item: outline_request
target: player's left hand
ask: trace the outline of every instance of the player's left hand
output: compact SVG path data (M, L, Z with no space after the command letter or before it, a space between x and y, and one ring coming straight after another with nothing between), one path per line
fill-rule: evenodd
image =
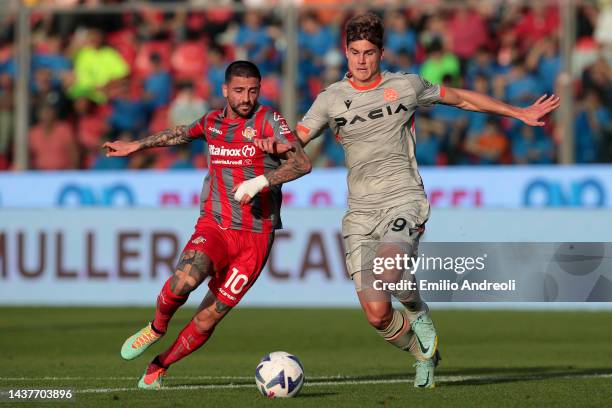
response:
M263 174L252 179L247 180L234 187L231 191L235 193L233 198L241 204L241 205L248 204L255 195L261 191L265 187L269 186L269 182Z
M526 124L532 126L544 126L546 122L539 120L543 117L560 106L560 98L554 94L549 96L545 95L541 96L535 103L528 107L522 109L517 118Z
M278 141L272 138L264 138L260 139L254 139L255 146L267 153L271 154L280 155L285 153L289 151L293 151L295 149L291 145L285 144Z

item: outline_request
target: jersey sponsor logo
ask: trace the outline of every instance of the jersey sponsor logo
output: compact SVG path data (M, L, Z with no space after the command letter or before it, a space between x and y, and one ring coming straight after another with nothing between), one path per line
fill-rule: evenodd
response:
M275 112L273 114L273 119L276 123L277 122L282 119L283 119L281 115L279 113Z
M255 147L251 145L247 145L242 147L242 152L243 156L252 157L255 155Z
M390 116L402 112L408 112L408 108L400 103L394 109L391 104L381 108L373 109L363 116L358 115L348 118L342 116L334 118L335 121L338 128L348 125L352 125L359 122L365 122L369 120L375 120L380 119L386 116Z
M397 100L399 96L398 92L395 89L391 88L386 88L383 93L383 96L385 100L389 102L393 102Z
M254 146L248 145L241 148L231 148L221 147L211 144L209 146L209 154L212 156L238 157L244 156L253 157L256 151Z
M257 132L254 128L250 127L246 127L242 132L242 136L246 139L250 141L251 141L256 137L257 133Z
M211 126L207 129L211 132L221 136L223 135L223 133L222 131L215 128Z

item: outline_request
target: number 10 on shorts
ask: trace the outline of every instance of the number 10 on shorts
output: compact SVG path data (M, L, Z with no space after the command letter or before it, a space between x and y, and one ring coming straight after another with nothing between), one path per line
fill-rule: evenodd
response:
M247 283L249 278L244 274L239 274L239 270L235 267L232 268L232 273L229 278L224 285L224 288L228 289L235 294L239 294Z

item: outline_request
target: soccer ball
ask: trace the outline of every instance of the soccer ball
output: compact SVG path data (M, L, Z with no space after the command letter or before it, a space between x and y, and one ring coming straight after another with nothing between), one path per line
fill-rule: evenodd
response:
M265 396L271 398L283 398L296 396L300 391L304 382L304 372L303 367L299 359L295 356L287 352L277 351L269 354L263 357L257 366L255 373L256 384L259 391Z

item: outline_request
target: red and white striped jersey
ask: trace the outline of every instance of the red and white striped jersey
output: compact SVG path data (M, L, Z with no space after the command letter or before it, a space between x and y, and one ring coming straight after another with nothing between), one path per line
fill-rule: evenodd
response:
M266 153L254 146L253 139L274 138L281 142L289 144L298 140L282 116L270 107L259 105L250 118L231 119L226 117L225 110L219 110L208 112L189 127L188 135L192 138L204 137L207 143L210 180L208 190L202 193L201 214L205 216L212 216L221 227L230 229L266 233L281 228L280 209L282 200L281 185L266 187L245 206L234 200L233 188L246 180L254 178L279 167L282 162L276 157Z

